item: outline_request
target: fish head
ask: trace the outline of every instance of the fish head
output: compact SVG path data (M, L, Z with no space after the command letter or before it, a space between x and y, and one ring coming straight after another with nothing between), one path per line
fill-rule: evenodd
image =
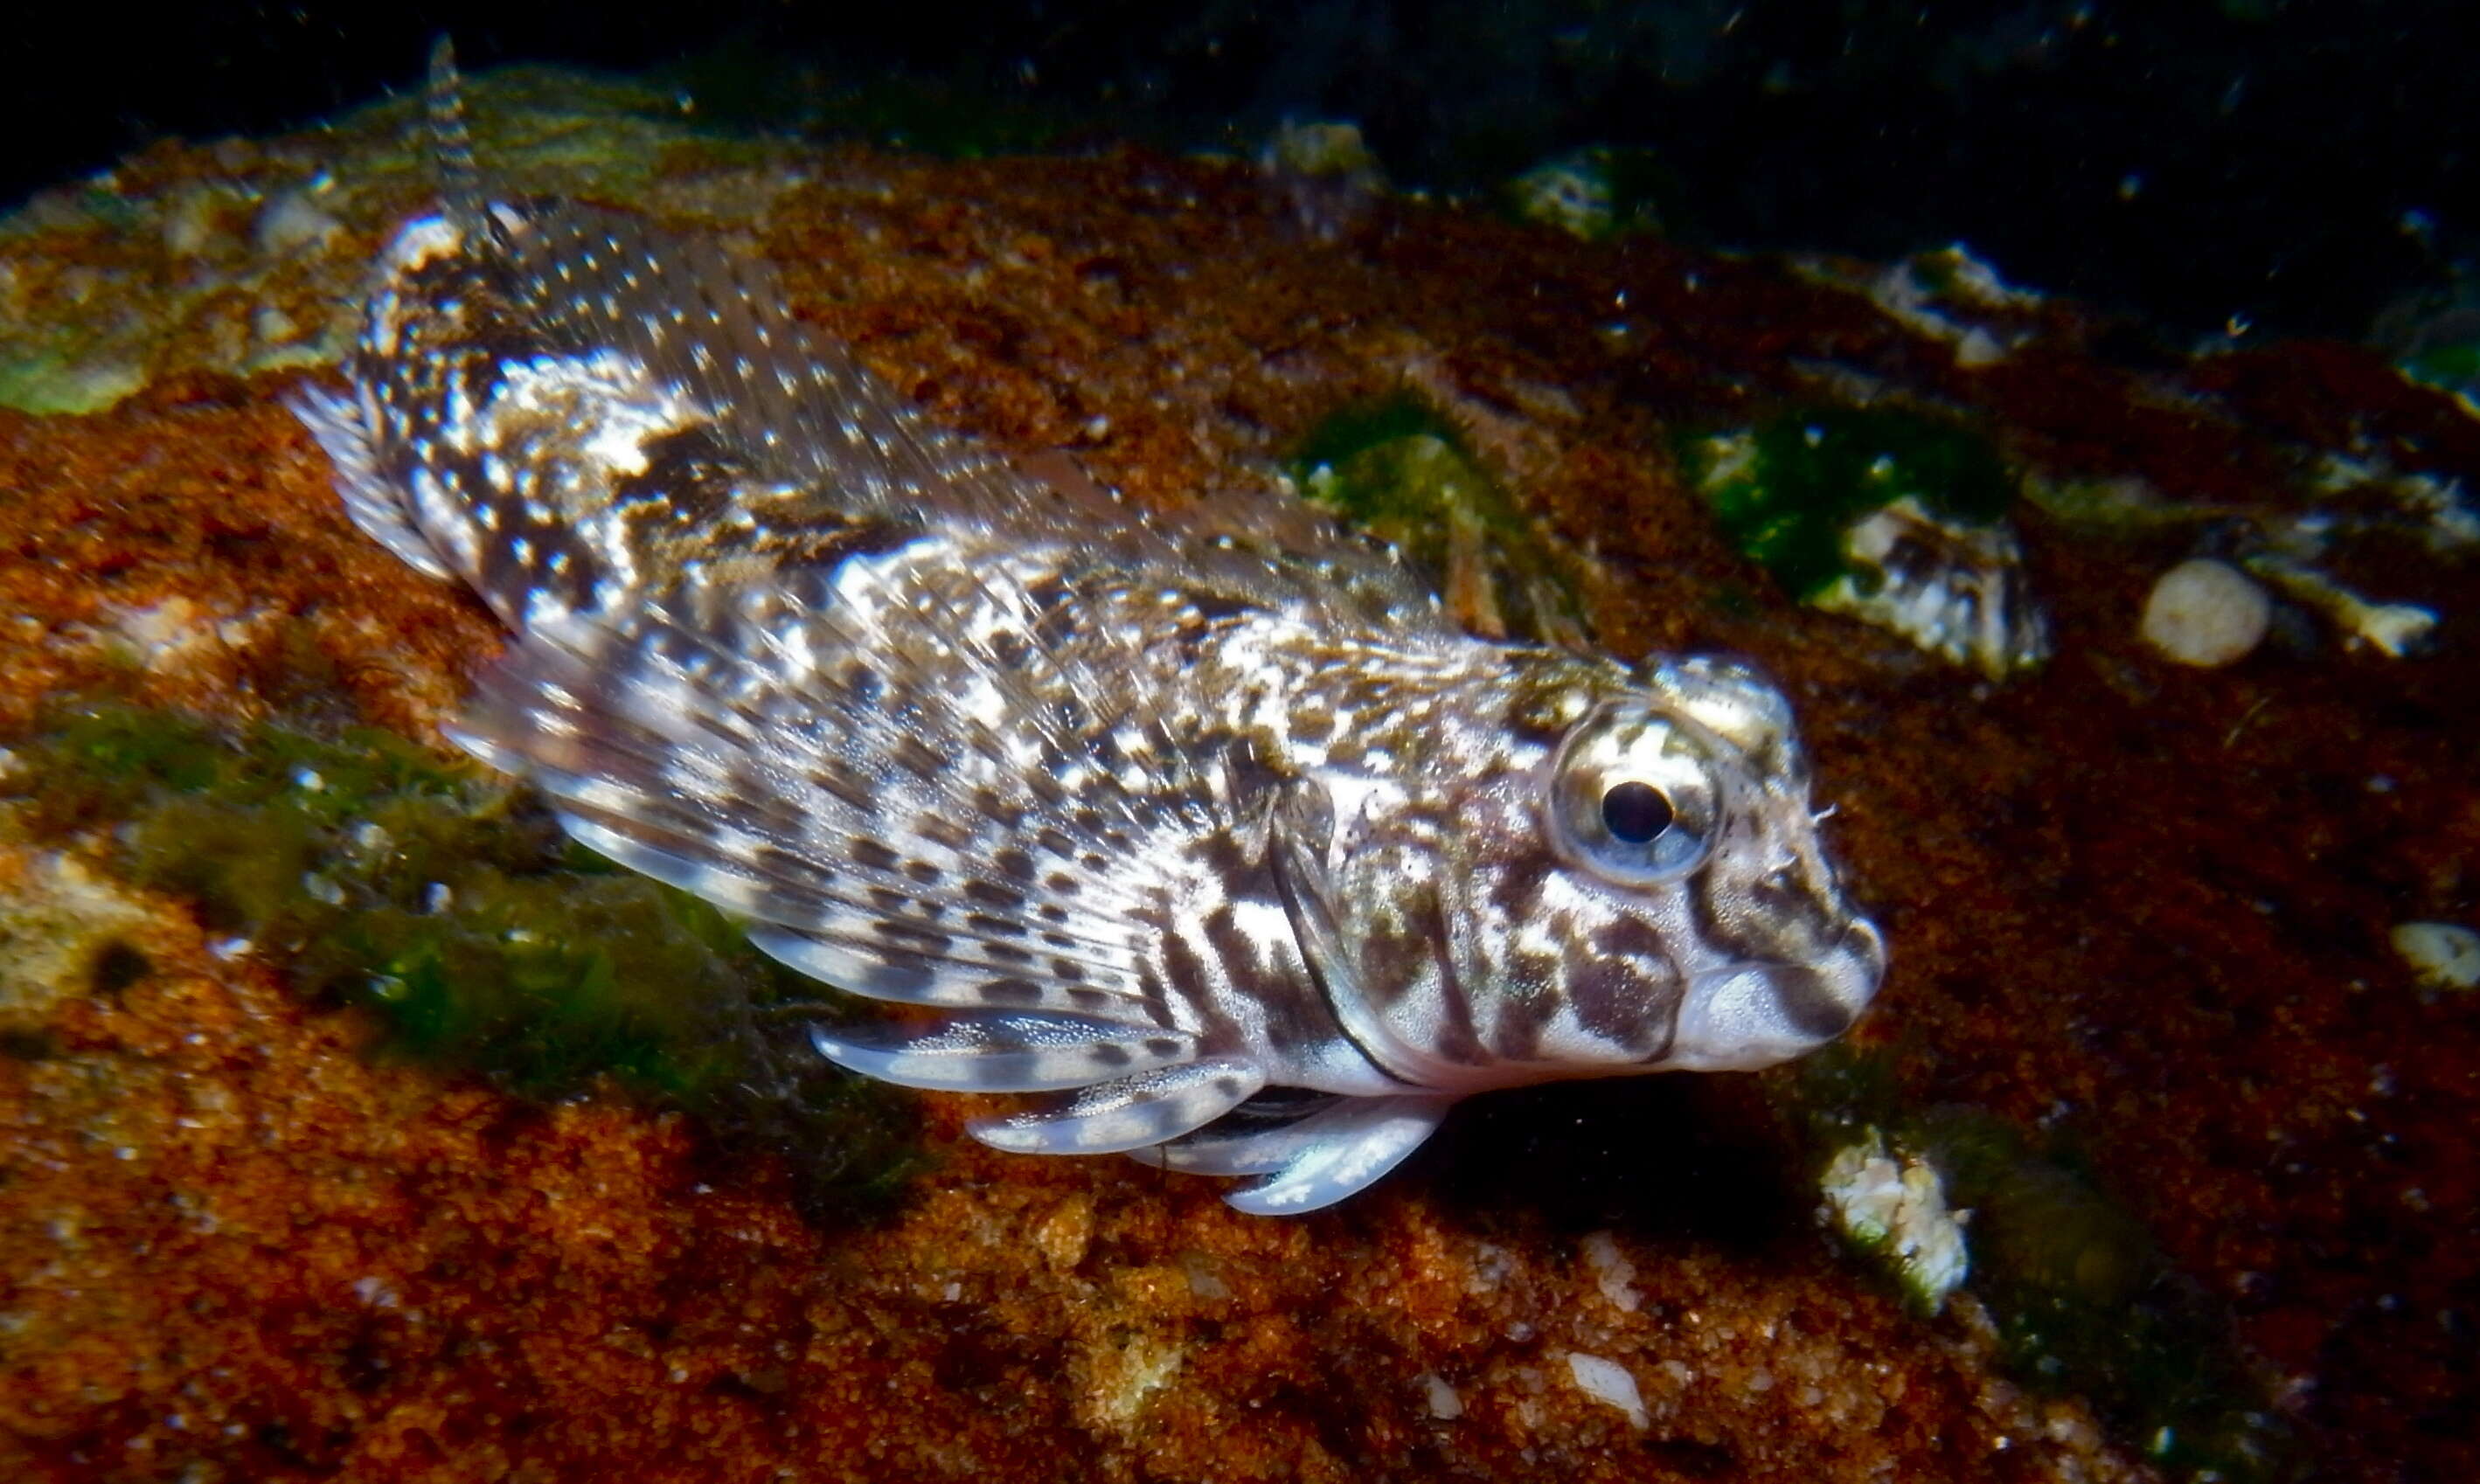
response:
M1883 937L1846 896L1827 855L1787 700L1744 664L1706 657L1667 661L1634 671L1562 658L1543 661L1554 673L1511 706L1486 738L1433 755L1395 796L1378 789L1334 813L1327 837L1328 926L1312 953L1345 1031L1398 1078L1449 1090L1670 1069L1755 1069L1817 1048L1852 1025L1874 994L1887 964Z

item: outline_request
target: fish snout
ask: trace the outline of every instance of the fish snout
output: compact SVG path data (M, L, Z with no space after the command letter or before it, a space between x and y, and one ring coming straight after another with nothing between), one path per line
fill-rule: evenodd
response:
M1888 959L1884 937L1872 922L1854 916L1827 949L1798 962L1742 962L1712 970L1693 978L1682 1005L1671 1048L1661 1063L1666 1067L1695 1070L1749 1070L1771 1065L1806 1053L1846 1031L1870 1004L1885 975Z

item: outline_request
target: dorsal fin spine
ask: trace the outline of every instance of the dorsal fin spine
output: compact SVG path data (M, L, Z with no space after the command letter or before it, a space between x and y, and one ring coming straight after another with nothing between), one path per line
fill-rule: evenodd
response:
M426 96L430 150L444 212L452 225L470 238L486 223L482 187L465 114L460 79L451 38L444 34L435 40L430 54Z

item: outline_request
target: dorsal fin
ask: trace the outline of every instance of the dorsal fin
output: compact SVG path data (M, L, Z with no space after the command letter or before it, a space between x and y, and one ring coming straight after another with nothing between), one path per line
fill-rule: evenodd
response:
M485 224L484 196L465 115L460 77L451 38L444 34L435 39L429 58L426 101L430 152L443 208L448 220L469 239Z

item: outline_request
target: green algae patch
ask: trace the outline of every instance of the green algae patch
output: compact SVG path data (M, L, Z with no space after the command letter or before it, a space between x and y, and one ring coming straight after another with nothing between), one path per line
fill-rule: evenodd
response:
M1916 1311L1933 1310L1925 1280L1933 1273L1973 1295L1995 1327L2006 1369L2028 1387L2087 1399L2123 1438L2179 1476L2267 1484L2296 1476L2296 1445L2270 1408L2268 1382L2247 1361L2227 1313L2197 1285L2172 1269L2140 1222L2105 1195L2090 1153L2054 1135L2036 1141L2010 1124L1969 1107L1906 1107L1885 1053L1837 1045L1815 1057L1798 1072L1796 1102L1821 1164L1827 1203L1858 1253L1900 1288ZM1885 1165L1878 1197L1855 1222L1837 1186L1874 1158Z
M2404 358L2398 365L2399 372L2409 380L2453 397L2466 411L2480 417L2480 340L2467 340L2430 346Z
M126 363L79 361L58 352L39 352L0 362L0 406L35 415L86 414L107 410L139 390L146 381L142 369Z
M2269 1405L2268 1385L2245 1361L2227 1314L2200 1286L2171 1269L2139 1222L2104 1196L2081 1152L2063 1146L2035 1151L2012 1126L1968 1110L1935 1110L1917 1121L1915 1135L1950 1172L1954 1197L1975 1212L1971 1241L1982 1269L1974 1289L1996 1322L2010 1368L2031 1384L2085 1396L2155 1462L2180 1476L2260 1482L2289 1477L2291 1443Z
M1303 494L1348 524L1395 547L1411 568L1438 591L1456 621L1481 635L1579 643L1586 633L1573 565L1546 542L1502 486L1478 461L1453 424L1420 398L1408 393L1338 410L1313 429L1287 462L1287 471Z
M701 1113L720 1133L791 1150L817 1201L840 1202L891 1189L913 1161L897 1096L836 1071L805 1046L803 1027L840 1011L812 983L757 953L735 923L704 902L602 860L569 841L534 796L478 768L438 756L390 732L355 727L326 731L268 721L230 731L176 712L98 705L62 715L17 748L10 781L22 826L39 838L92 841L119 880L186 898L227 951L265 956L306 999L364 1007L385 1029L378 1052L480 1075L516 1095L554 1100L599 1087Z
M1725 534L1742 552L1764 566L1789 593L1812 600L1844 576L1867 584L1874 575L1852 566L1845 537L1856 522L1899 500L1914 499L1934 519L1976 527L1999 524L2013 501L2014 480L1986 438L1958 422L1906 410L1826 407L1785 410L1740 430L1683 437L1677 451L1691 482L1707 499Z

